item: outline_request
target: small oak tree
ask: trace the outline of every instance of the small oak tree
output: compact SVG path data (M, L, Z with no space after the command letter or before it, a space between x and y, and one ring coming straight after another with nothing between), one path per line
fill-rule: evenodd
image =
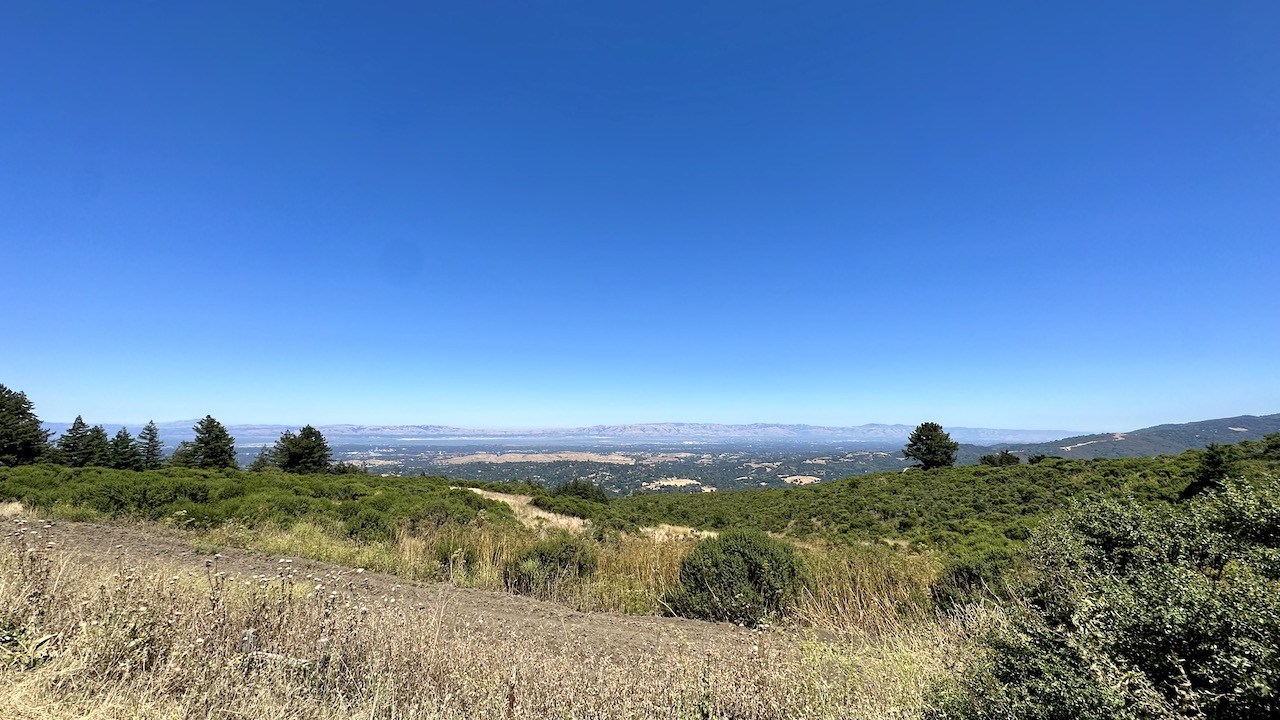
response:
M926 422L917 426L909 436L907 445L903 448L902 453L905 457L917 460L924 470L955 465L958 446L938 423Z

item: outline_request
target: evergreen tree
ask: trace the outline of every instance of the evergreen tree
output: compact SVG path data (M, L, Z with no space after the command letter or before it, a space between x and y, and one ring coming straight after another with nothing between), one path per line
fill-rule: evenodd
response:
M141 454L137 445L127 429L122 427L110 441L108 461L108 466L114 469L133 470L140 470L142 462Z
M250 465L247 471L254 472L264 472L280 468L276 452L274 447L263 446L258 455Z
M0 383L0 466L10 466L33 463L43 459L47 451L50 432L43 429L41 422L34 412L33 405L24 393L11 390Z
M153 420L149 422L139 434L136 443L140 459L140 469L151 470L161 467L164 461L164 447L159 435L158 429Z
M90 467L108 467L110 460L110 439L104 428L100 425L94 425L88 432L85 438L83 453L83 466Z
M905 457L914 459L920 462L922 468L926 470L954 465L959 444L954 442L938 423L926 422L917 426L909 436L908 441L902 452Z
M194 453L193 444L188 441L181 441L176 448L168 460L168 465L174 467L195 467L194 462Z
M235 454L234 440L223 425L211 416L207 416L194 426L195 437L190 446L192 467L209 469L238 467Z
M306 425L295 435L288 431L284 432L273 451L279 467L286 472L303 474L328 472L330 467L331 451L322 433L312 426Z
M77 415L71 426L60 436L56 443L65 464L71 467L84 467L86 463L85 447L89 428L81 416Z
M1017 465L1021 463L1020 457L1014 454L1005 448L998 453L982 455L979 459L979 463L984 465L995 466L1002 466Z

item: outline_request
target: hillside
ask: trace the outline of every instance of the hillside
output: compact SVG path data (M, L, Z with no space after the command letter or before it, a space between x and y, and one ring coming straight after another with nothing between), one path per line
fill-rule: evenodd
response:
M1107 433L1069 437L1054 441L1031 444L1008 444L996 446L996 449L1007 449L1026 458L1035 455L1043 455L1077 459L1138 457L1177 454L1189 449L1200 449L1212 443L1225 444L1260 440L1267 434L1280 432L1280 413L1262 416L1247 415L1179 424L1165 424L1127 432Z

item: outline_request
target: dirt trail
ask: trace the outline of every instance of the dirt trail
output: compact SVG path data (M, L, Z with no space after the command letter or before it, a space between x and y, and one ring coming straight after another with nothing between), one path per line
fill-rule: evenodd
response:
M389 575L304 559L229 548L212 555L195 550L189 534L160 526L25 520L26 543L45 544L55 557L65 557L70 572L75 566L124 567L163 572L187 571L203 575L211 569L227 573L231 580L255 580L262 577L288 577L304 584L314 578L353 583L357 595L429 612L447 628L467 628L482 625L493 631L514 633L526 638L541 638L549 648L591 647L593 653L606 652L619 656L647 656L698 653L739 653L744 646L792 646L804 636L802 632L754 631L730 625L661 617L579 612L558 604L513 595L456 587L448 584L417 582ZM14 529L15 518L2 518L6 532Z

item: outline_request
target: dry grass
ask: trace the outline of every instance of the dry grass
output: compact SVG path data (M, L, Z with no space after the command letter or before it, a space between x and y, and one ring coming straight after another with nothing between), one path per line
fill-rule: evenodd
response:
M965 648L965 623L931 622L844 642L799 641L764 633L718 647L692 647L685 638L657 633L634 643L630 650L584 645L569 633L529 633L507 627L451 622L448 594L433 603L412 606L362 594L347 572L307 578L290 573L232 583L211 557L209 570L196 573L162 567L86 567L73 565L26 532L26 520L8 519L9 546L0 559L0 717L22 720L77 718L375 718L916 718L924 689ZM670 565L649 548L643 553L619 550L621 567L639 577L667 574ZM240 633L255 628L262 653L245 652Z
M193 535L193 543L211 553L219 547L230 546L313 559L349 567L358 567L420 581L445 581L461 587L503 591L502 567L552 530L526 531L498 525L448 525L432 530L400 534L393 544L361 544L339 537L331 530L303 521L288 529L248 528L231 524ZM798 545L814 580L797 602L793 619L805 626L838 633L877 632L931 617L930 591L941 567L934 557L881 547L843 546L812 542ZM615 535L596 543L599 554L598 572L582 582L558 586L539 596L584 612L662 613L662 598L679 583L679 564L706 533L667 526L637 535Z
M486 498L507 504L511 507L517 520L527 527L534 530L561 530L574 533L581 533L586 523L583 519L544 510L532 505L532 496L499 493L476 488L466 488Z

